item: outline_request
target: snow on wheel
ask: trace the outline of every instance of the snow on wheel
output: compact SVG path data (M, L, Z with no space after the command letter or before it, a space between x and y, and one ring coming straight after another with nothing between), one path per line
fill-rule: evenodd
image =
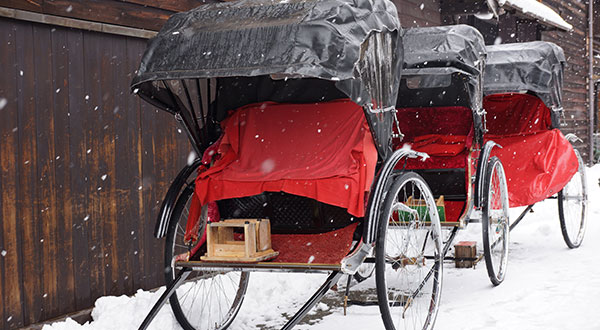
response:
M439 307L442 283L442 274L443 263L440 220L432 193L423 179L415 173L405 173L395 180L386 197L381 219L376 247L376 281L379 306L385 327L389 330L404 329L433 329Z
M558 204L560 224L563 237L566 243L569 248L578 248L582 243L585 231L587 215L587 192L585 166L579 152L575 150L578 161L578 170L567 184L558 194Z
M484 255L487 271L490 279L493 285L497 286L503 281L505 276L508 256L509 232L510 232L508 190L504 171L500 160L496 157L492 157L488 162L484 184L482 219L482 228Z
M170 304L176 318L184 330L224 329L228 328L240 309L248 284L249 276L248 272L192 271L185 282L176 291L170 298ZM165 275L166 285L169 286L174 280L178 271L174 266L177 256L186 254L189 250L188 246L184 243L185 230L194 189L192 184L183 190L177 201L169 226L165 248ZM206 217L201 220L200 232L203 232L206 224ZM200 255L203 251L200 251L194 255Z

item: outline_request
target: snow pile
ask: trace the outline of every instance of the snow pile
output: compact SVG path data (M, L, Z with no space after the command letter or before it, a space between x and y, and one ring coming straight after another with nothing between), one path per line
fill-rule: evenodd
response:
M600 186L600 164L588 169L589 209L586 235L581 248L569 250L561 237L556 199L549 199L538 204L511 233L509 257L506 279L499 287L493 287L489 281L483 260L475 269L455 269L453 263L446 263L441 305L436 324L435 330L508 329L549 330L578 329L585 330L600 329L600 319L596 317L599 306L600 286L600 263L597 258L600 247ZM279 328L323 282L325 275L260 273L251 273L247 294L239 314L230 329L268 329ZM134 297L99 297L92 313L93 322L80 325L72 320L45 326L42 330L109 329L136 329L165 288L153 292L138 291ZM384 329L377 306L349 306L347 316L343 315L340 293L330 292L310 315L310 323L299 324L298 329ZM149 329L180 329L169 307L164 306L152 323ZM456 237L455 243L464 240L481 240L481 226L472 223ZM353 288L351 292L373 290L375 276ZM522 208L511 210L511 220L521 213Z
M573 26L565 21L558 13L548 6L536 0L498 0L498 4L502 7L507 6L515 9L531 16L542 21L547 22L551 24L569 31L573 30Z

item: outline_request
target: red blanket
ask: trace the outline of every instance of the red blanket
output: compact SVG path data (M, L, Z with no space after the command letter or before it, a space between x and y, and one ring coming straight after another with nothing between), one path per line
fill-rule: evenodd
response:
M510 207L525 206L541 201L555 194L563 188L576 172L578 168L578 161L571 145L557 128L532 134L511 136L496 136L488 135L485 139L490 139L500 144L503 148L494 148L492 154L499 157L502 162L506 174Z
M211 201L255 195L267 191L280 191L315 199L321 202L346 208L350 214L360 217L365 215L365 196L373 180L377 157L377 152L361 107L348 100L340 100L325 103L311 104L279 104L271 102L248 105L237 110L222 124L224 134L217 152L218 156L214 164L197 177L195 192L202 206Z

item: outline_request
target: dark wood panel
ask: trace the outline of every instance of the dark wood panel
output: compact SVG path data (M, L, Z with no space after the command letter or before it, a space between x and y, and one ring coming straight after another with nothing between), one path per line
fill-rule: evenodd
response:
M18 167L19 165L19 190L17 200L17 210L20 220L22 241L21 241L23 293L24 324L29 324L41 319L41 310L39 306L39 301L45 298L42 289L39 268L42 259L39 239L40 235L40 224L37 220L38 209L36 197L37 173L37 153L35 97L34 53L30 50L35 49L34 45L33 28L30 24L17 24L16 29L16 49L17 53L16 74L16 79L18 90L19 152Z
M35 78L36 86L36 106L37 150L37 175L36 192L38 208L37 221L42 225L39 240L42 253L42 265L37 270L42 272L42 290L46 298L41 301L42 318L48 318L59 313L57 258L57 231L58 223L56 215L57 206L56 201L56 179L54 175L55 146L53 134L54 129L53 100L55 92L52 88L53 84L52 50L51 43L51 32L46 26L34 26L34 42L38 55L34 57Z
M127 97L126 107L127 125L128 129L125 135L131 148L128 154L133 168L129 183L131 200L130 209L131 221L128 222L130 227L130 233L132 233L132 241L131 248L126 254L132 261L132 272L138 274L144 272L144 263L139 251L142 251L144 242L144 229L153 221L144 217L143 194L142 158L143 152L141 134L142 130L140 116L141 116L140 101L137 97L132 97L129 93L129 88L126 89ZM129 38L126 43L127 59L127 82L131 81L133 75L139 64L137 60L142 56L143 46L141 41ZM140 276L132 276L132 284L134 288L142 287L143 281Z
M157 8L171 11L175 12L186 11L211 1L197 0L180 0L176 1L172 0L123 0L121 1L137 4L144 6L149 6Z
M63 314L69 312L75 304L75 275L73 265L73 220L70 179L70 170L69 166L71 161L69 139L70 141L69 112L69 92L70 86L69 82L68 61L69 61L67 31L62 29L51 31L53 80L54 100L53 106L54 124L55 158L54 162L55 172L55 179L57 235L57 274L60 281L60 288L58 292L58 313Z
M2 236L0 251L3 264L2 275L3 284L2 293L4 302L3 317L0 322L5 328L23 326L23 311L20 302L22 300L21 293L22 284L21 275L19 242L16 198L17 194L18 168L16 164L18 157L18 121L17 91L12 79L0 79L0 95L3 99L3 107L0 111L2 118L0 122L0 180L2 184L0 192L0 213ZM5 50L0 65L0 72L13 78L18 74L12 64L16 62L15 35L15 28L7 24L1 24L0 30L4 32L0 34L0 43Z
M91 294L91 264L90 259L94 252L89 248L94 245L89 244L90 218L87 184L88 180L87 175L87 136L86 132L88 123L86 119L88 110L85 106L85 97L86 93L84 83L87 77L84 66L84 32L76 30L67 30L68 42L68 54L69 60L68 64L69 80L69 100L70 154L70 164L71 176L70 180L71 190L73 229L73 263L74 271L77 276L75 283L75 309L80 310L92 305L93 301Z
M135 190L132 180L135 176L136 165L135 158L131 155L136 145L130 145L128 130L137 131L134 127L129 128L128 116L137 114L128 107L124 107L128 102L130 96L127 82L131 79L131 74L127 66L127 38L114 38L112 73L113 80L115 84L114 104L112 109L113 117L112 121L114 133L114 163L119 165L113 169L112 176L108 178L113 186L116 210L116 228L115 237L117 244L114 251L115 261L119 263L119 271L113 276L117 280L119 292L133 293L135 289L133 285L133 247L135 230L132 229L132 224L136 223L137 216L132 215L138 204L132 194Z
M106 291L104 276L106 266L103 261L105 252L106 244L103 244L103 218L99 183L102 173L98 173L102 156L102 148L100 139L102 135L102 112L100 108L102 104L102 92L100 87L102 54L106 45L102 43L101 35L96 33L86 33L84 37L84 66L85 70L84 85L84 109L87 110L84 114L86 126L84 130L86 137L86 162L88 166L86 173L86 189L88 193L88 211L90 216L88 230L88 248L90 252L90 280L92 299L99 297Z
M0 18L1 31L13 31L1 36L0 49L1 65L6 78L0 82L1 96L7 98L7 107L2 109L3 121L0 125L0 163L3 171L0 180L0 250L7 249L7 255L0 258L0 328L12 328L33 323L92 306L97 297L112 294L130 294L139 288L155 288L163 283L162 241L153 237L154 221L163 196L179 168L185 164L189 145L183 135L178 133L170 116L142 103L129 92L129 84L145 48L146 40L70 29Z
M30 0L26 1L12 0L5 0L0 6L36 12L40 13L84 20L152 30L158 31L173 12L174 11L127 2L111 0L96 0L92 1L86 0Z

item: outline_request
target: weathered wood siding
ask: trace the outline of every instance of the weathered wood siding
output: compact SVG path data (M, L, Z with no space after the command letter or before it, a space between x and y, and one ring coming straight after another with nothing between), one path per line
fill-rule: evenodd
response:
M154 221L163 196L176 173L185 163L189 148L187 141L170 116L151 107L129 93L129 84L146 44L146 40L70 29L0 18L0 117L0 299L0 328L9 329L33 323L92 306L97 296L132 293L138 288L151 289L162 284L162 241L153 238Z
M396 5L401 25L406 28L411 27L438 26L441 25L440 6L439 0L393 0L394 4Z
M564 77L563 96L563 105L565 109L565 126L560 129L565 133L574 133L584 141L577 144L578 150L582 152L583 160L588 160L590 140L588 103L588 77L589 67L587 53L588 12L587 1L545 0L545 4L555 9L569 23L573 25L574 30L570 32L555 30L541 32L542 40L556 43L563 48L567 61Z
M188 10L203 4L217 1L215 0L92 0L9 0L4 0L0 2L0 6L10 8L24 10L38 13L90 21L158 31L171 14L175 12Z

